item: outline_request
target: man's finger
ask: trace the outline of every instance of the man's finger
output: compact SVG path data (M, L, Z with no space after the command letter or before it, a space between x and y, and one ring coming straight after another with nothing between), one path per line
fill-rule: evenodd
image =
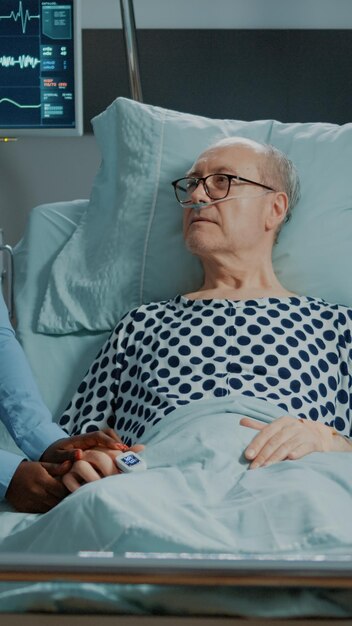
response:
M78 461L74 466L71 473L79 480L81 480L81 484L84 483L96 481L101 479L101 477L94 467L90 463L86 461Z
M114 460L118 455L110 450L105 449L104 451L97 448L94 450L89 450L84 453L84 460L75 464L73 467L73 473L77 473L76 468L82 463L86 462L94 468L100 478L111 475L117 473L117 469Z
M265 424L258 434L256 435L248 446L245 451L245 455L247 459L251 460L255 459L260 452L263 448L272 438L276 436L282 431L283 424L277 420L270 424Z
M240 420L240 425L258 430L263 430L268 424L257 420L246 417L245 417Z
M288 459L293 460L299 459L303 457L312 452L308 443L304 442L292 450L290 452L288 455Z
M132 446L128 449L137 453L143 451L145 448L146 447L142 444L136 444Z
M68 491L72 493L73 492L77 490L82 484L82 483L78 481L76 477L71 473L69 473L63 477L63 482Z
M267 444L262 448L260 452L251 464L250 468L254 469L261 466L267 466L288 459L290 451L296 448L299 444L299 440L296 435L289 437L289 430L287 432L283 430L273 438L269 440Z

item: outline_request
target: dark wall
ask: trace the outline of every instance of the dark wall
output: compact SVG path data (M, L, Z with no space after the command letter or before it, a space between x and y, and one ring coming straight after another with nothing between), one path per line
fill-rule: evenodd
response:
M138 30L138 37L141 77L144 102L182 111L213 117L249 120L271 118L286 122L319 121L345 123L352 120L352 30L166 30ZM83 30L85 132L91 132L90 119L102 111L118 96L130 97L122 30Z

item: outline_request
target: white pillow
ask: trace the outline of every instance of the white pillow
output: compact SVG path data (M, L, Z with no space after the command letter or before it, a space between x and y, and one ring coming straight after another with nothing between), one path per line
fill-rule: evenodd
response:
M102 163L94 183L88 208L73 235L55 260L39 317L38 331L53 333L70 333L81 329L102 330L111 329L126 311L144 302L159 300L195 289L200 286L202 274L199 262L185 250L182 237L182 211L175 200L170 181L182 176L202 151L221 138L237 135L272 144L287 154L297 167L301 178L302 198L293 213L292 220L284 226L274 252L274 265L277 275L285 287L295 292L323 298L352 306L352 273L348 270L351 262L352 206L351 165L352 161L352 124L341 126L323 123L285 124L271 120L248 122L232 120L216 120L172 111L119 98L93 121L94 131L102 153Z

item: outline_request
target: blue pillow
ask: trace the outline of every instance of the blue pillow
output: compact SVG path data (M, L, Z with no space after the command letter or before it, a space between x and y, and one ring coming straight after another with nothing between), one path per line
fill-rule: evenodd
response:
M274 267L279 279L288 290L352 306L352 282L350 244L352 229L352 190L350 175L352 159L352 124L341 126L323 123L286 124L271 120L255 121L218 120L176 112L119 98L93 121L94 132L102 153L102 163L95 179L88 207L77 228L54 262L39 317L37 329L41 332L65 334L77 331L83 328L96 331L111 329L126 311L145 302L164 299L199 288L202 280L200 263L185 250L182 237L182 211L175 200L170 181L183 175L200 153L213 143L225 137L237 135L272 144L287 154L297 167L301 178L302 198L293 212L292 220L284 226L274 250Z

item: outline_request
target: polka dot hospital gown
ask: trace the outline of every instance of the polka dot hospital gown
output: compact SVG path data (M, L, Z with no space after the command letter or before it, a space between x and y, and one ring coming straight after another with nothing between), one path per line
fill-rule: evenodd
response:
M124 316L100 351L59 422L70 433L86 432L109 426L116 430L127 445L143 440L144 434L162 419L166 419L179 406L192 402L241 394L264 399L282 408L282 414L320 421L331 426L344 435L351 435L351 344L352 310L311 297L262 298L244 301L218 300L191 300L179 295L171 300L143 305Z

